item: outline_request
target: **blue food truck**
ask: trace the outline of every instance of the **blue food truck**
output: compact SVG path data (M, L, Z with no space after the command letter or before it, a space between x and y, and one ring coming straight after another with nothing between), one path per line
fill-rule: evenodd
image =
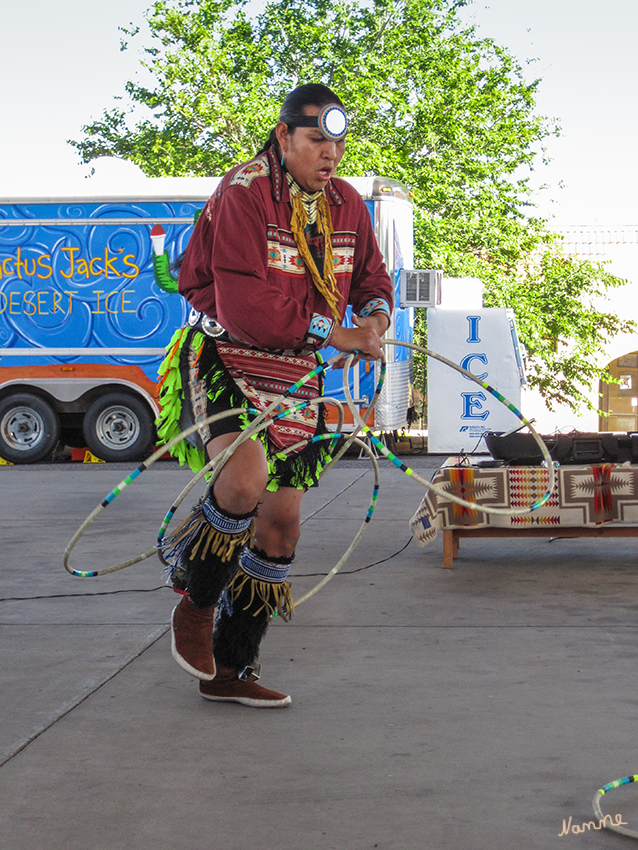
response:
M146 456L154 446L157 413L157 370L173 331L185 323L190 308L178 292L169 267L186 248L196 217L218 182L216 178L147 178L140 174L131 180L129 174L119 187L116 181L85 180L77 190L30 197L0 198L0 457L11 463L32 463L48 458L58 444L86 447L98 458L109 461L128 461ZM398 296L399 269L413 266L412 206L407 189L396 181L370 177L350 180L367 202L387 268L396 275ZM372 425L379 431L398 430L407 423L412 359L409 349L389 348L388 373ZM373 393L378 375L378 364L361 363L351 371L351 394L364 408ZM397 308L387 337L412 341L412 308ZM342 372L328 374L325 393L343 400Z

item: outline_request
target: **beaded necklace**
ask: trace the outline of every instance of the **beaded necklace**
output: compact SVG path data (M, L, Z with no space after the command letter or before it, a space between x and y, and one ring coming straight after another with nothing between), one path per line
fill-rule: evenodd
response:
M334 273L334 260L331 237L333 230L332 219L327 199L323 191L308 193L303 190L289 173L285 172L289 187L292 205L291 229L301 256L312 277L314 285L326 301L335 320L340 323L341 317L338 307L338 301L343 297L339 291ZM319 271L317 265L309 246L307 235L312 237L313 231L323 237L324 246L323 269L323 277Z

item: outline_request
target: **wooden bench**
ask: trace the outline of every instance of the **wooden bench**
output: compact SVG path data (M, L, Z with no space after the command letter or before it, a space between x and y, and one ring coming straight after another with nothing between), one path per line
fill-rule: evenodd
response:
M547 537L556 539L586 537L638 537L638 525L625 525L611 524L598 527L572 527L515 529L494 527L485 527L475 528L468 526L443 529L443 564L445 568L452 568L454 559L458 558L460 538L533 537Z

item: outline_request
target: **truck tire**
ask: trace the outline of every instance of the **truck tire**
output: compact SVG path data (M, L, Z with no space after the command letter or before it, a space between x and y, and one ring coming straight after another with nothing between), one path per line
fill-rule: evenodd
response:
M60 420L54 408L39 396L27 393L16 393L0 400L0 457L14 464L25 464L38 462L49 456L58 443L60 432Z
M119 461L126 462L145 458L150 452L154 444L155 437L154 420L150 410L143 401L129 394L113 392L101 396L92 403L84 416L83 431L86 444L93 455L105 461L115 462Z

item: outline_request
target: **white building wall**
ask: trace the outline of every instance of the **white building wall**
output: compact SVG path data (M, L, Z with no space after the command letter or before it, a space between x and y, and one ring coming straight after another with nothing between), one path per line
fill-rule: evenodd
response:
M607 298L599 300L595 307L602 311L615 313L624 318L638 320L638 226L611 227L597 226L577 226L562 228L560 232L563 236L565 252L583 259L604 263L611 273L628 281L625 286L610 291ZM598 416L595 411L586 411L578 415L565 405L549 411L539 392L524 389L521 404L524 415L535 420L535 427L540 433L567 432L573 430L598 432ZM599 362L601 366L605 366L622 355L638 350L638 334L620 334L601 352ZM598 386L593 386L589 396L593 405L599 407Z

